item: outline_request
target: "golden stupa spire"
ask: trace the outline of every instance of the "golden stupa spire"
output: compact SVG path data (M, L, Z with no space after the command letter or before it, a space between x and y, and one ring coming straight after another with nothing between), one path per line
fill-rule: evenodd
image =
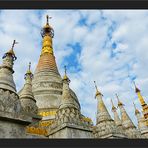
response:
M142 106L146 104L143 97L142 96L140 90L136 85L135 82L133 82L135 87L135 92L137 93L138 97L139 100Z
M95 99L97 95L102 95L103 96L101 92L99 92L96 84L96 81L94 81L95 86L96 90Z
M47 24L49 24L49 16L47 14L46 16L47 20ZM52 17L50 17L50 18L51 18Z
M15 60L18 58L15 56L14 49L13 51L15 44L18 44L18 41L17 43L15 39L12 44L12 45L11 49L7 52L5 54L3 57L4 59L7 55L11 55L14 61Z
M118 94L115 94L118 101L118 106L123 106L123 104L120 100Z
M50 19L52 18L47 15L46 18L46 25L42 28L41 33L41 35L43 39L42 44L42 48L40 58L36 69L35 72L36 73L40 71L51 71L57 73L59 76L59 74L56 63L54 54L53 52L52 39L54 35L54 31L52 27L49 24L49 19Z
M139 110L137 109L135 103L133 102L134 107L135 111L135 115L140 114Z
M140 90L136 85L135 81L133 81L135 88L135 92L137 92L135 93L140 92Z
M49 24L49 19L53 18L51 16L50 18L47 14L46 19L47 19L46 24L43 28L41 34L43 38L42 49L42 53L40 54L48 53L53 54L52 41L52 37L53 39L54 33L53 29Z
M46 25L50 26L49 25L49 19L53 18L51 16L50 18L47 14L46 16L46 20L47 18Z
M141 93L140 89L138 89L134 81L135 91L137 95L139 100L142 107L143 112L142 112L145 119L148 120L148 106L143 97L141 94ZM147 124L148 126L148 123Z

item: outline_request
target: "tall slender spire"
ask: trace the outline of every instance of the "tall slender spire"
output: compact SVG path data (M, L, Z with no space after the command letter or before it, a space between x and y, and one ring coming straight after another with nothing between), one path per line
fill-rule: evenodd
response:
M119 116L117 112L117 109L114 105L113 101L111 98L112 110L112 111L114 115L114 121L117 127L118 133L119 131L122 135L126 135L125 134L122 124L121 119L120 120Z
M65 72L63 79L63 80L67 80L70 81L68 77L67 76L67 69L65 64L64 68Z
M120 100L117 94L116 93L116 97L118 101L118 107L120 108L121 118L122 125L125 131L126 135L130 138L139 138L140 137L140 133L137 131L136 127L130 118L125 109L123 104Z
M53 50L52 39L54 36L54 32L53 28L49 25L49 19L50 19L52 18L47 15L46 18L47 19L46 24L42 29L41 31L41 35L43 39L42 44L42 49L39 61L35 72L43 71L47 70L45 71L51 71L57 73L59 76L59 74L56 63Z
M49 17L48 15L46 16L47 20L46 24L41 31L41 34L43 38L42 51L41 55L42 54L47 53L53 54L52 39L54 36L54 32L53 28L49 25L49 19L53 18L51 17Z
M96 92L95 99L96 97L98 101L97 106L97 123L98 123L104 120L112 120L110 115L103 101L102 96L103 96L101 92L99 92L95 81L94 82L96 90Z
M137 92L135 93L140 92L140 90L136 85L135 81L133 81L135 88L135 92Z
M17 43L14 39L12 46L10 50L4 54L3 58L3 62L1 66L0 67L0 88L1 88L12 91L12 92L16 92L16 87L13 79L13 75L12 75L14 72L13 68L14 62L17 59L14 52L14 45L18 43L18 41Z
M112 110L116 110L116 107L115 107L112 99L111 98Z
M135 111L135 115L140 114L139 110L137 109L135 103L133 102L134 107Z
M148 128L146 124L146 122L144 118L145 117L142 117L139 111L136 107L135 103L133 101L133 106L134 104L136 119L137 117L139 131L140 131L142 136L144 137L142 138L148 138Z
M121 116L122 123L126 122L125 123L128 121L131 125L131 126L135 126L134 125L127 113L124 107L122 106L124 106L122 102L120 100L118 95L116 94L115 93L118 103L118 107L120 108Z
M114 105L112 100L111 98L112 110L112 111L114 115L114 120L117 126L122 126L122 124L117 112L117 109Z
M62 108L69 107L73 107L77 109L79 109L78 105L75 101L70 92L70 90L69 86L70 80L67 75L66 72L66 66L64 66L65 70L65 74L62 81L63 81L63 86L62 99L60 105L60 110Z
M96 88L96 92L95 96L96 98L98 94L99 95L104 96L102 94L98 89L96 83L96 81L94 81L95 87Z
M113 138L117 136L122 138L126 136L124 135L118 130L116 125L114 121L111 117L103 101L102 96L103 96L101 92L99 92L96 84L94 80L96 90L96 94L95 98L97 98L97 112L96 127L94 131L97 139L99 137L104 138L108 138L112 137ZM103 133L102 131L103 128Z
M118 102L118 106L123 106L123 104L120 100L118 94L115 94Z
M25 79L25 83L19 95L22 107L23 107L24 111L28 112L29 113L37 114L37 110L36 101L34 98L34 96L32 90L32 81L33 75L31 71L31 62L29 62L28 70L27 71L24 78Z
M134 81L135 91L137 95L143 110L143 115L144 117L147 121L147 127L148 125L148 106L143 97L141 94L141 91L140 90L136 85Z

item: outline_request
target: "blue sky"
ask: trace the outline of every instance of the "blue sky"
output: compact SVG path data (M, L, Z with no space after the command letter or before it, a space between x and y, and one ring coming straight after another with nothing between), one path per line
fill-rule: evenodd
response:
M137 124L134 112L133 102L135 102L136 106L141 110L140 104L134 91L132 80L135 80L137 84L140 88L147 103L148 73L147 63L148 55L147 49L148 45L148 10L2 10L0 13L0 56L2 57L5 52L10 48L13 40L15 39L20 43L15 46L15 52L17 57L17 61L15 61L14 70L15 70L14 77L18 92L22 88L24 81L24 76L30 60L32 63L32 70L34 71L40 55L42 38L41 39L40 31L46 20L46 14L52 16L52 18L49 22L54 29L55 33L53 41L54 52L59 70L62 77L64 71L63 66L68 65L68 75L71 80L70 86L76 93L81 105L81 110L84 115L92 118L95 123L97 107L96 109L97 102L94 97L95 93L95 88L93 83L94 79L97 82L99 90L104 94L104 101L111 115L112 115L110 98L112 98L115 105L117 105L117 101L115 97L115 93L118 93L120 98L125 105L126 110L131 117L135 124Z

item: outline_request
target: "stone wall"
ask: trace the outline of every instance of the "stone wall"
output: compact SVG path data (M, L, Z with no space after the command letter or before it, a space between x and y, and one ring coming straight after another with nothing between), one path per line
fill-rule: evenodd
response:
M93 135L91 130L86 130L82 128L74 127L76 128L72 127L64 126L66 127L60 128L61 129L54 131L56 132L52 132L49 136L49 138L69 138L67 139L76 138L93 138Z
M17 123L9 122L11 121L4 121L0 120L0 138L26 138L25 126L21 124Z

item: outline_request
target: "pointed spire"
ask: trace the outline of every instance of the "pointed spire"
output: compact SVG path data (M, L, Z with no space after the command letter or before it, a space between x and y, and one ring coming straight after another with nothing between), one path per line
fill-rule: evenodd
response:
M52 39L54 35L54 31L52 27L49 24L49 19L52 18L47 15L46 17L47 19L46 25L42 28L41 33L43 39L42 44L42 49L39 61L36 69L35 72L36 73L40 71L51 71L57 73L59 76L59 74L56 63L54 54L53 50Z
M133 81L135 87L135 91L136 93L140 92L140 90L136 85L135 81Z
M95 86L96 90L95 99L97 95L99 95L103 96L101 92L99 92L96 84L96 81L94 81Z
M63 79L64 80L62 81L67 80L67 82L70 82L70 80L67 75L67 69L65 64L64 68L65 72Z
M141 135L145 137L146 138L147 137L148 139L148 128L147 123L144 117L142 117L139 111L136 107L135 103L133 102L135 110L135 114L138 122L138 127L141 133Z
M135 103L133 101L133 103L135 110L135 115L140 114L139 110L137 109Z
M43 28L41 32L42 37L47 36L45 35L49 35L52 39L54 36L54 32L53 28L49 25L49 19L53 18L51 16L50 18L47 14L46 16L46 20L47 18L46 24Z
M110 115L106 107L102 98L102 95L96 95L96 97L98 101L97 104L98 102L97 107L98 105L97 110L96 126L96 136L97 134L99 135L95 137L101 138L99 137L103 138L111 135L115 135L113 137L116 135L117 136L118 134L119 138L121 136L122 138L126 136L121 131L121 130L117 128L117 125L119 125L119 123L121 126L121 121L120 122L117 120L120 120L119 118L117 119L116 120L117 115L115 115L115 119L116 121L113 120ZM115 113L117 113L116 110L111 110ZM96 89L97 91L97 86ZM102 131L103 128L103 133ZM117 121L117 123L115 122Z
M23 108L26 112L31 113L37 114L37 110L36 101L34 98L34 96L32 90L32 81L33 75L31 71L31 62L29 62L28 70L27 71L25 75L25 83L22 89L19 94L20 99L21 103L21 104Z
M9 90L16 93L16 87L13 79L13 75L12 75L14 72L13 68L14 62L16 59L16 57L13 50L15 44L19 43L14 40L12 46L10 50L4 54L3 58L3 62L1 66L0 67L0 88L2 88L8 90Z
M121 117L121 119L122 125L125 131L126 135L130 138L135 138L140 137L140 133L137 131L136 127L130 118L125 109L123 104L122 103L119 99L118 95L116 94L117 99L118 101L118 105L120 109Z
M143 112L142 112L144 117L147 121L147 127L148 125L148 106L143 97L141 94L140 90L138 89L134 81L135 89L135 91L137 95L139 100L142 107Z
M12 56L14 62L17 58L15 55L14 50L15 43L16 44L18 44L18 41L17 43L15 39L12 44L12 46L10 50L4 54L3 59L8 55Z
M116 107L115 107L112 99L111 98L112 110L116 110Z
M65 70L65 74L63 80L63 87L62 98L60 106L60 110L62 108L69 107L73 107L78 109L78 107L79 109L78 104L77 105L75 101L74 100L74 99L71 94L70 91L69 85L70 81L68 77L67 78L66 70L66 66L64 66Z
M49 24L48 20L49 22L49 16L47 14L46 19L47 17L47 23L45 24Z
M145 101L141 94L139 87L138 89L135 83L134 81L135 91L137 94L139 99L142 106L147 104L145 102Z
M29 62L29 68L28 69L29 73L31 73L30 68L31 70L31 62Z
M50 18L47 14L46 17L47 21L46 25L49 25L49 19L53 18L51 16Z
M25 75L25 78L26 80L28 75L32 80L33 75L31 71L31 62L29 62L28 70L27 71Z
M118 94L115 94L118 102L118 106L123 106L123 104L120 100Z
M108 120L112 120L110 115L106 107L102 98L103 94L102 96L101 92L99 92L95 81L94 82L96 90L96 92L95 99L96 97L98 102L97 103L97 124L103 121Z
M117 126L122 126L122 124L117 112L117 109L114 105L112 100L111 98L112 110L112 111L114 115L114 120Z

